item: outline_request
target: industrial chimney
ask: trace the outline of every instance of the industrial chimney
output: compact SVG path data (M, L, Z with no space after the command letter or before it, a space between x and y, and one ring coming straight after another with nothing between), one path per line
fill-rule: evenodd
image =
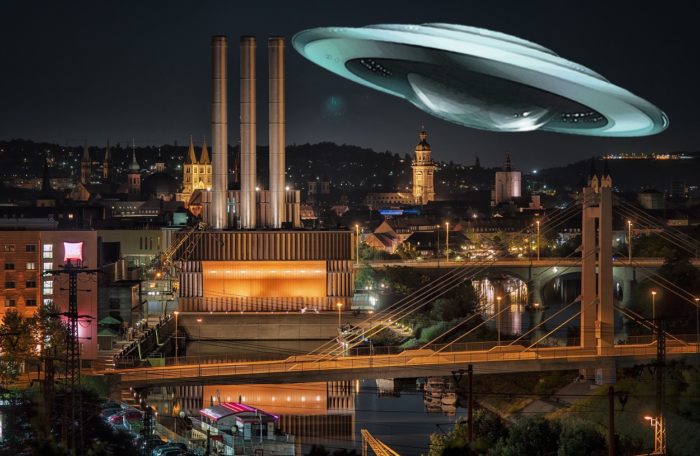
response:
M227 215L226 204L228 189L227 179L228 175L228 141L227 134L228 122L227 118L228 104L227 40L226 36L213 36L211 44L212 56L212 171L213 177L209 215L209 222L214 229L227 229Z
M240 180L241 184L240 199L240 212L241 229L256 229L256 187L257 183L256 174L256 63L255 59L256 47L256 38L251 36L242 36L240 43L241 54L240 59Z
M285 101L284 68L285 64L284 47L284 37L270 37L268 41L269 73L269 118L269 183L270 205L270 219L272 228L281 228L282 224L285 219L285 207L286 203L285 192Z

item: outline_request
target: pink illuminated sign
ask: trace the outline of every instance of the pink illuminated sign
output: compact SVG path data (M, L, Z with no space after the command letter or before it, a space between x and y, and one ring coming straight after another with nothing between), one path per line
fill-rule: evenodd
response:
M69 242L64 242L64 262L82 261L83 242L77 242L73 243Z

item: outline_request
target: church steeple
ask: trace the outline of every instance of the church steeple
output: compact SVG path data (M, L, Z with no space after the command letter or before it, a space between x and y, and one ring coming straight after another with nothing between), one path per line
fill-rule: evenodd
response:
M128 189L129 199L132 200L137 199L140 195L141 189L141 185L140 181L141 177L140 170L140 166L136 158L135 145L134 143L132 151L132 159L129 168L127 176L128 182Z
M190 134L189 142L189 146L185 161L186 164L198 164L196 156L195 150L192 139L192 137Z
M103 181L107 182L110 180L111 164L111 152L110 148L109 139L107 139L107 143L104 157L102 165L102 175Z
M419 142L416 146L415 151L415 157L412 164L413 178L413 197L417 204L426 204L435 199L434 180L434 175L436 166L431 156L431 147L427 140L427 132L423 127L419 134Z
M200 159L200 164L207 165L211 164L206 142L206 137L204 137L204 141L202 147Z
M512 154L508 153L506 155L505 167L505 171L507 172L511 172L512 170L512 164L511 155Z
M91 179L91 161L88 147L86 139L85 141L83 151L83 155L81 161L81 175L80 182L85 185L89 184Z

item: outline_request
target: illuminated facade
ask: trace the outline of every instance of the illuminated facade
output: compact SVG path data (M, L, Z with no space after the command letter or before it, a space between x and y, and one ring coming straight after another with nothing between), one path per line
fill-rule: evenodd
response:
M592 70L563 58L543 46L506 34L462 25L434 23L421 25L405 24L381 24L357 28L341 27L318 28L302 31L294 36L293 45L300 54L320 66L347 79L385 93L405 99L427 113L456 124L490 131L515 132L539 130L593 136L632 137L659 133L669 127L668 117L654 105L622 88L614 85Z
M434 181L436 166L431 156L431 148L427 140L427 134L425 130L421 130L419 137L420 140L415 149L415 157L412 163L413 179L413 196L416 203L424 205L435 199L435 194Z
M299 231L278 230L274 231L233 231L207 232L195 239L188 261L184 262L180 276L180 311L272 311L299 310L303 308L315 308L319 310L335 310L338 301L349 307L354 290L354 273L353 269L355 234L350 231Z
M502 171L496 171L494 187L492 191L492 205L494 206L511 201L515 198L521 197L521 172L513 170L511 158L510 154L507 154L506 159L505 166Z
M191 136L189 146L183 170L183 185L182 192L177 194L177 200L185 202L185 207L188 207L193 193L197 190L211 190L212 186L212 166L205 140L202 146L201 153L199 160L197 157Z
M55 269L64 264L66 257L81 257L83 264L89 267L97 267L97 233L93 231L0 231L0 273L3 277L0 281L0 295L3 301L0 305L0 316L10 309L14 309L25 317L31 317L42 303L52 302L65 312L68 307L68 279L66 275L52 276L44 276L45 272ZM86 287L80 286L81 290L78 295L78 314L92 316L92 320L82 319L78 325L81 349L81 359L89 361L97 358L97 307L98 283L87 275L80 278L79 283L91 283Z

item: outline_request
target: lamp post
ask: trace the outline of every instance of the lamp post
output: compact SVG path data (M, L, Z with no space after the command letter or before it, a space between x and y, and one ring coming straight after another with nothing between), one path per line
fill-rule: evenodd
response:
M338 302L336 305L338 309L338 326L340 329L341 325L341 311L343 307L343 303L342 302Z
M631 220L627 220L628 230L628 261L631 265L632 257L632 243L631 230L632 224Z
M651 294L652 296L652 319L654 322L654 324L656 324L655 322L656 318L655 309L655 297L657 293L656 290L652 290Z
M359 224L355 224L356 232L356 264L359 265L359 261L360 257L359 253L360 241L360 237Z
M179 351L178 343L178 321L179 311L174 311L175 317L175 356L176 360L175 363L178 364L178 349Z
M446 262L449 262L449 222L447 222L445 223L446 231L446 240L445 244L446 252Z
M536 221L537 237L537 259L539 262L540 258L540 221L538 220Z
M700 351L700 298L695 298L696 312L696 342L698 346L698 350Z
M666 455L666 440L664 420L663 416L654 417L650 416L645 416L644 419L650 422L650 424L654 429L654 449L653 454L660 455Z
M501 342L500 319L501 321L500 314L500 306L502 297L501 296L497 296L497 309L496 320L497 338L499 348L500 346Z
M198 318L196 319L198 331L198 338L197 338L200 343L200 347L201 345L201 328L202 318ZM198 356L201 356L201 354L198 349Z

